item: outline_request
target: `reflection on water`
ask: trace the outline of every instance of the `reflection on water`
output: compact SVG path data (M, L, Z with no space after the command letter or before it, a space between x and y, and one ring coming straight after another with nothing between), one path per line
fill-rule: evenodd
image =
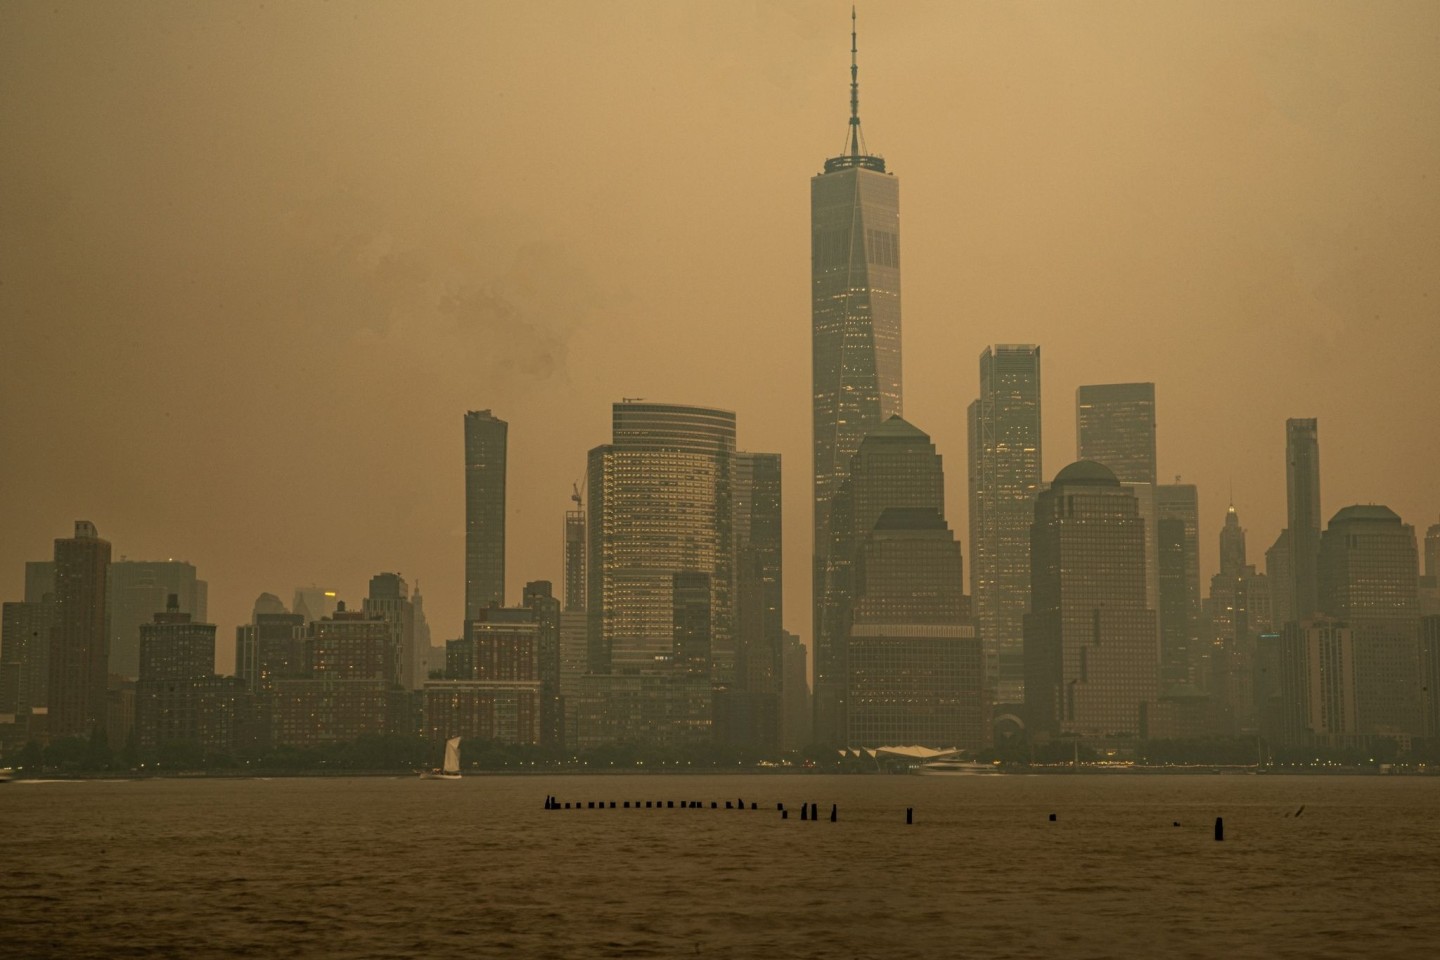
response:
M1361 777L862 777L720 776L471 777L460 781L353 779L209 780L8 784L0 787L0 955L8 957L220 956L293 957L845 957L1430 956L1440 834L1440 779ZM819 803L820 822L798 820L801 802ZM1211 839L1215 816L1225 818L1226 842ZM579 808L545 811L546 794ZM725 800L743 801L760 809L725 810ZM674 808L643 809L646 801L676 802ZM782 821L776 803L795 811Z

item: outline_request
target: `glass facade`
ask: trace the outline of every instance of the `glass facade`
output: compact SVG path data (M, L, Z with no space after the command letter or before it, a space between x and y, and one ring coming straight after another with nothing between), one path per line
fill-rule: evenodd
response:
M997 703L1019 704L1024 701L1023 618L1029 604L1029 533L1042 476L1040 347L1033 345L1001 345L986 348L980 357L980 393L968 412L969 442L970 582L977 626L984 648L986 679Z
M1156 432L1154 383L1123 383L1079 386L1077 390L1077 458L1083 460L1092 460L1109 467L1122 482L1156 484Z
M1323 609L1318 594L1317 560L1320 548L1321 530L1320 474L1319 470L1318 421L1314 418L1286 420L1287 453L1287 508L1290 585L1287 606L1291 616L1298 618L1307 617Z

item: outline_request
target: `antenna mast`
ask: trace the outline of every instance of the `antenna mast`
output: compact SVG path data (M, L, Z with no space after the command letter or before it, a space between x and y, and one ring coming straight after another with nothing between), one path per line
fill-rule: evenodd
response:
M852 35L851 94L850 101L851 113L849 122L850 126L850 154L851 158L857 158L861 155L860 142L860 123L858 111L859 100L858 93L858 77L856 15L856 8L852 4Z

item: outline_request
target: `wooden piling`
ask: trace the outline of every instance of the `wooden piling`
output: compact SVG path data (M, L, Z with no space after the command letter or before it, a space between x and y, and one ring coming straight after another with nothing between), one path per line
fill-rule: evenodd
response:
M1217 817L1214 826L1214 841L1224 841L1224 830L1223 817Z
M913 824L913 808L907 808L906 817L906 824L909 825Z

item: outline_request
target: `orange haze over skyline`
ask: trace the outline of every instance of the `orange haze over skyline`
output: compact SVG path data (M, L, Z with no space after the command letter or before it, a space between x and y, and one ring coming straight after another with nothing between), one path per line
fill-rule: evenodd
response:
M0 487L0 599L21 599L24 561L46 559L77 518L92 519L119 559L189 559L208 582L223 671L256 594L320 583L358 606L371 574L392 570L422 584L435 643L459 634L463 602L462 414L487 407L510 422L507 591L515 603L526 579L561 581L561 520L589 447L609 441L610 404L625 396L734 409L742 449L784 454L786 627L811 643L809 179L845 143L850 5L842 3L10 4L0 7ZM1384 502L1420 531L1440 518L1440 316L1440 57L1440 7L1432 3L1265 3L865 3L859 7L860 103L867 143L900 179L905 417L932 435L947 467L947 516L968 562L965 409L977 392L977 357L988 343L1042 345L1045 478L1074 459L1074 390L1081 383L1155 381L1161 482L1181 476L1201 489L1202 592L1207 592L1230 486L1257 566L1285 520L1284 419L1319 417L1324 521L1350 502Z

